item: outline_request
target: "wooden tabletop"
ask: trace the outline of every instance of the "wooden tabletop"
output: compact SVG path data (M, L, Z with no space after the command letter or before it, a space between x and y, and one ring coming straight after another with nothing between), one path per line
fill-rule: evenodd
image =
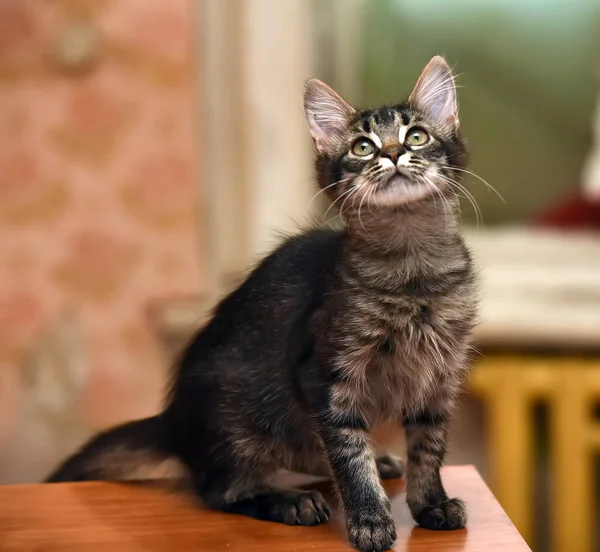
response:
M346 552L350 550L338 515L328 524L315 527L293 527L200 509L192 497L161 484L155 486L108 483L78 483L72 484L31 485L0 487L0 552L94 552L99 551L122 552L317 552ZM496 551L525 552L530 550L473 467L445 467L443 476L448 492L465 500L469 511L468 529L449 532L436 532L414 527L405 502L403 480L391 481L386 487L393 501L393 513L397 523L398 540L394 550L413 552L477 552Z

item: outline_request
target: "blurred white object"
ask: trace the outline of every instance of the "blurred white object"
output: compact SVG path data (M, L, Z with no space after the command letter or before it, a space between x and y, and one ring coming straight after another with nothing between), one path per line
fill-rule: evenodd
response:
M480 272L482 305L481 322L476 332L480 345L525 345L600 348L600 237L596 234L564 233L518 228L488 230L467 230L466 235Z
M12 484L38 482L44 478L65 458L85 441L92 434L80 414L80 399L88 378L89 366L85 354L81 329L75 318L70 315L64 315L32 346L25 369L13 430L0 459L0 484Z
M585 163L582 176L583 184L583 191L586 198L593 201L600 201L600 95L599 93L594 114L592 129L593 139L592 146Z
M582 176L583 193L586 198L591 201L600 201L600 86L597 91L596 104L593 115L592 124L592 145L589 153L584 165ZM597 84L599 84L600 70L600 66L596 64L596 70Z

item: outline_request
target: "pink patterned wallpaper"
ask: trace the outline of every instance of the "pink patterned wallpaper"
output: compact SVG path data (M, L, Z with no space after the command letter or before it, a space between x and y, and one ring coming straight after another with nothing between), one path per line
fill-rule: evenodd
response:
M73 309L82 321L93 370L91 384L82 402L82 413L93 426L103 426L157 409L166 369L159 344L146 319L146 309L154 300L199 292L202 284L199 251L197 167L195 163L198 147L195 134L196 66L193 56L194 22L190 0L1 0L0 5L0 416L1 424L9 423L24 353L40 331L66 309ZM98 66L87 75L68 75L52 61L53 47L69 19L84 14L103 39Z

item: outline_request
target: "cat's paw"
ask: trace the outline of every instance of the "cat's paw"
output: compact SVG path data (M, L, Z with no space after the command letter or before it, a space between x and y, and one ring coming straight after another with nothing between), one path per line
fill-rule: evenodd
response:
M467 514L465 505L460 499L454 498L436 505L429 506L421 510L414 518L420 526L432 530L452 530L464 528L467 522Z
M390 454L385 454L376 459L377 468L381 479L388 479L401 478L404 474L404 462L399 458Z
M239 501L220 506L221 510L231 513L241 514L258 519L291 525L312 526L327 522L331 516L331 512L322 495L317 491L292 490L274 489L274 490L245 498Z
M393 545L396 539L396 532L395 523L389 511L384 510L371 514L367 514L363 513L351 516L347 521L347 529L350 542L353 547L362 552L382 552L390 549Z
M274 498L271 510L271 514L274 521L281 521L288 525L295 525L312 526L327 522L331 516L331 512L322 495L317 491L291 491L278 498Z

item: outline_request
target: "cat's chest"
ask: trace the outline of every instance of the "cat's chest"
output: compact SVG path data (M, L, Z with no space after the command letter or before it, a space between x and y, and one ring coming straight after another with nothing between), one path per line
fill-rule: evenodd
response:
M392 333L382 342L364 351L366 370L364 374L365 387L367 396L365 401L370 402L375 418L385 418L406 410L413 410L415 404L422 404L426 397L435 395L436 390L451 373L454 368L452 364L452 353L449 348L450 343L444 343L444 337L433 330L416 324L410 336L411 331Z
M346 346L340 349L346 368L359 383L362 408L371 420L399 417L403 412L417 410L445 384L458 378L462 369L462 359L468 345L467 340L458 340L452 328L458 316L455 303L452 307L441 302L436 305L420 302L416 302L394 313L392 309L386 310L387 316L380 316L371 320L368 331L361 335L357 334L345 341Z

